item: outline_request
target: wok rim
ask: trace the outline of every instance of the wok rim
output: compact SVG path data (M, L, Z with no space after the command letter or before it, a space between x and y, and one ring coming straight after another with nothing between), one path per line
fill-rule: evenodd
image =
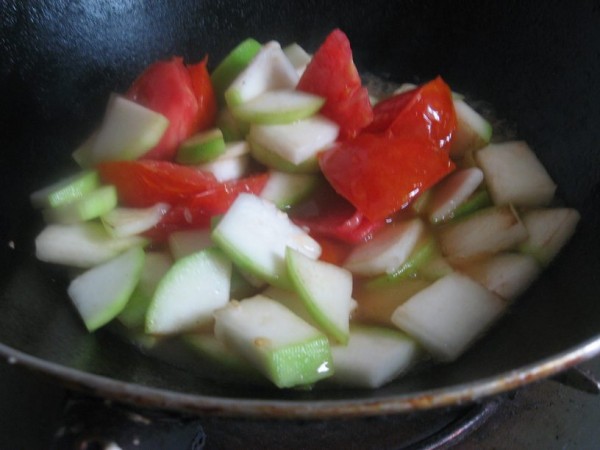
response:
M34 356L0 343L0 356L4 357L9 365L17 365L49 377L65 387L107 399L142 407L198 415L213 415L250 418L311 419L348 418L407 413L445 407L457 406L482 400L488 397L515 390L537 381L551 377L576 365L600 355L600 334L570 349L533 363L486 378L467 383L452 385L441 388L405 394L393 395L379 399L309 400L284 400L232 398L186 393L122 381L69 367Z

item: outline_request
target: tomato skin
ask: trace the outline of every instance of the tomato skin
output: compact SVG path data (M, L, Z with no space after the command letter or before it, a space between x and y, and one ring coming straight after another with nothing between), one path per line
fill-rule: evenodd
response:
M373 108L373 120L364 132L375 133L382 133L388 131L390 126L398 116L402 112L416 102L419 87L393 95L392 96L378 102Z
M193 127L194 131L201 131L212 127L215 123L217 112L217 103L216 98L211 80L210 75L207 69L208 55L203 60L198 63L186 66L190 76L192 89L196 97L198 108L196 119Z
M322 261L337 265L338 266L342 266L344 262L352 250L352 246L333 239L326 238L319 236L315 236L314 239L318 242L321 247L321 254L319 258Z
M339 242L354 244L366 241L380 228L384 226L384 221L374 222L368 219L349 202L333 190L329 184L323 183L308 202L290 211L290 218L298 225L307 229L311 236L317 239L325 238Z
M439 147L429 139L411 136L392 136L385 134L371 134L365 133L358 136L353 140L339 143L321 155L319 162L323 173L336 192L345 198L370 220L376 222L387 218L405 206L420 193L432 186L453 170L454 166L446 151L440 151Z
M268 174L264 173L236 180L219 183L216 185L182 200L168 211L157 225L145 234L155 241L163 241L174 231L189 229L208 228L213 216L225 213L240 193L260 194L268 179Z
M454 109L451 90L441 77L437 78L410 91L395 95L378 103L373 110L374 116L373 121L365 131L372 133L387 132L395 136L419 136L431 139L442 149L449 149L452 137L456 129L456 115Z
M321 216L310 219L295 219L294 222L299 225L308 229L311 236L318 236L325 237L352 244L356 244L368 240L373 234L376 231L384 225L384 221L373 222L368 219L360 212L354 208L347 213L327 211Z
M360 76L352 58L352 52L348 38L341 30L335 29L327 37L323 43L315 53L299 81L297 89L324 97L326 101L320 112L335 122L340 126L340 139L347 139L355 136L370 123L373 117L373 112L366 89L362 88Z
M203 172L187 167L164 161L138 160L140 161L116 161L100 163L97 167L102 180L106 183L115 185L121 202L125 205L133 207L148 207L160 202L164 202L173 205L184 199L220 185L211 173Z

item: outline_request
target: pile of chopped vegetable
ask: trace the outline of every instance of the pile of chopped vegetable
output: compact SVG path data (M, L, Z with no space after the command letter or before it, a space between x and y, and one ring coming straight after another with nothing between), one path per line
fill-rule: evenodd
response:
M116 319L133 331L157 337L179 336L205 359L241 373L257 372L280 388L311 385L323 379L349 386L376 388L401 375L426 356L442 362L457 359L508 307L552 260L574 231L580 215L573 208L553 207L556 185L525 141L491 143L492 125L439 77L418 86L404 85L384 98L373 98L361 81L346 34L334 29L312 56L295 43L284 48L277 42L243 41L209 73L208 58L189 66L179 57L151 64L125 93L111 96L101 125L72 155L82 169L77 174L32 194L31 199L48 223L35 241L39 260L84 269L69 283L68 294L90 333Z

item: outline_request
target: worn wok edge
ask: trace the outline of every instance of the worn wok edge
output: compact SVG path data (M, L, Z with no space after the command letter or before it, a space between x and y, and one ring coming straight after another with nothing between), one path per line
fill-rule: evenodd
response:
M298 401L227 398L181 393L117 380L85 372L40 359L0 343L0 354L9 364L22 366L45 375L69 388L108 399L139 406L195 414L263 418L279 418L292 419L296 418L315 419L368 416L411 412L463 404L478 401L490 396L510 391L556 374L600 354L600 335L571 349L541 361L488 378L469 383L455 385L433 390L378 399L303 401Z

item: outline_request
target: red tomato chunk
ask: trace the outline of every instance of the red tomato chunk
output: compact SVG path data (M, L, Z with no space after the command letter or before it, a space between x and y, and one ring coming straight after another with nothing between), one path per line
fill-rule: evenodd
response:
M340 139L353 138L372 121L373 113L367 90L362 86L360 77L352 58L352 52L348 38L341 30L336 29L329 35L321 46L315 53L303 74L296 89L326 97L326 102L322 109L321 113L335 122L340 126Z
M180 143L200 129L209 127L213 124L216 111L216 104L212 87L206 68L206 59L198 64L188 67L183 64L183 59L179 57L174 57L169 61L158 61L147 68L134 82L126 94L126 97L156 112L163 114L169 121L169 126L157 145L145 154L144 158L149 159L172 160Z
M340 143L321 155L320 164L322 171L335 190L349 201L371 221L379 221L390 216L405 206L420 193L432 186L453 170L454 166L446 151L440 151L439 147L427 139L370 134L363 134L352 140Z

